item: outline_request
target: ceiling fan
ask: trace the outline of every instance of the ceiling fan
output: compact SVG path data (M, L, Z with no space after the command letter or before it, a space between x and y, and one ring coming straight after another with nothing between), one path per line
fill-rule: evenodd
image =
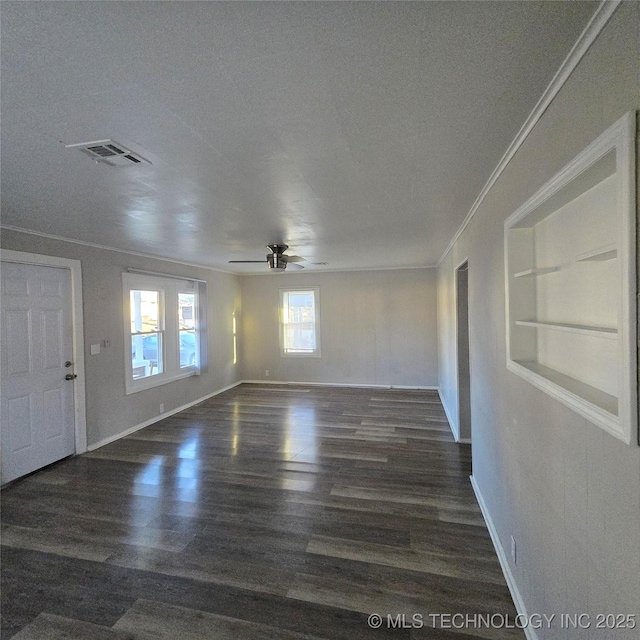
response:
M297 268L301 269L305 267L297 263L306 259L299 256L293 256L285 255L284 252L288 249L288 245L284 244L271 244L266 246L272 252L266 255L266 261L270 269L276 269L285 270L288 264L290 263ZM265 260L230 260L229 263L263 263Z

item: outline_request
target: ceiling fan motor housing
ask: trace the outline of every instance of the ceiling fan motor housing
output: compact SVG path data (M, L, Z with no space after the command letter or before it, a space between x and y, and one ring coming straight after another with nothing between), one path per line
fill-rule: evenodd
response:
M271 254L267 254L267 261L270 269L286 269L287 263L287 256L283 255L288 248L288 245L284 244L272 244L267 246L272 252Z
M287 263L287 257L280 253L273 253L271 254L267 254L267 259L268 265L270 269L286 269Z

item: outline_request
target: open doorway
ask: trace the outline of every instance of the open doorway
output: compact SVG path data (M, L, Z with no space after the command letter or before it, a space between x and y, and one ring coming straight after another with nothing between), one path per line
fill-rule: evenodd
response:
M464 261L456 270L456 327L457 361L458 405L458 440L462 442L471 442L471 407L470 384L469 339L469 315L468 311L469 303L468 261Z

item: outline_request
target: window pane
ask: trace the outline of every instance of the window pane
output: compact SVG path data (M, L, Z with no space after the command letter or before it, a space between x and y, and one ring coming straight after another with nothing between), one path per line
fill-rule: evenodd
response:
M178 293L179 321L179 330L185 329L194 330L195 328L195 293Z
M132 371L133 379L138 379L160 374L163 370L163 362L162 335L159 324L160 310L160 295L158 291L138 290L130 290L130 300L132 359Z
M162 348L162 333L158 332L149 334L136 334L132 335L132 367L133 379L139 379L162 373L163 369Z
M184 331L182 329L179 333L180 355L180 367L182 368L196 365L196 336L195 331Z
M285 292L283 298L284 305L283 312L283 344L285 353L314 353L316 349L315 306L315 297L313 291L297 291L293 292Z
M130 297L131 321L131 333L147 333L159 330L159 291L130 290Z
M180 368L190 367L196 365L196 339L195 324L196 320L195 305L195 294L180 292L178 295L178 312L179 334L179 364Z

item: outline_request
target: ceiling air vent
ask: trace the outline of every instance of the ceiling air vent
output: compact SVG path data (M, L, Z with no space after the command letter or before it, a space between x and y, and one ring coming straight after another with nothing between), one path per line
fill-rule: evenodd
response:
M126 148L125 146L111 140L100 140L91 142L66 145L66 148L74 148L78 149L96 161L100 162L116 167L125 167L140 164L151 164L150 161Z

